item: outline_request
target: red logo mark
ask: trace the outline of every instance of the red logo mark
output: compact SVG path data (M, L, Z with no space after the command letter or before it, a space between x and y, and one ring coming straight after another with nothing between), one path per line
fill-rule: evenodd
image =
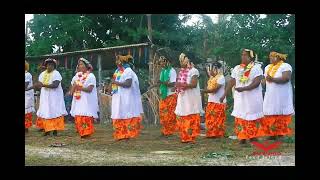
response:
M278 141L280 142L269 143L269 141L265 141L264 143L254 142L250 142L259 149L261 149L265 152L267 152L273 149L275 149L279 147L282 143L283 142Z

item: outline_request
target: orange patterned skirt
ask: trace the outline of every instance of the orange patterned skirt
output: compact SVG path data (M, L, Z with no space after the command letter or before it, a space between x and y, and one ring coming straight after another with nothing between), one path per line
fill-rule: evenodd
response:
M225 131L225 127L226 113L225 115L226 104L215 103L213 102L209 102L206 108L205 118L206 120L205 121L207 129L206 136L209 137L219 137L224 136Z
M174 112L176 107L177 101L177 94L172 94L159 102L159 113L160 123L162 126L162 127L161 131L163 135L170 135L177 131L176 118L176 116Z
M262 121L262 124L264 132L267 136L287 135L292 135L292 130L293 129L289 128L289 124L290 124L292 120L292 116L290 115L266 115Z
M255 120L250 120L250 121L239 118L235 118L235 132L239 140L246 139L257 138L255 137L265 136L265 135L262 130L262 124L263 118L262 118Z
M179 129L180 133L180 137L182 142L195 142L196 137L200 134L200 114L190 114L192 115L184 116L177 116L177 125Z
M60 117L49 119L45 119L41 118L42 123L44 131L47 132L55 130L64 130L64 116L60 116Z
M43 124L43 120L45 119L38 117L37 116L36 123L36 127L40 129L44 129Z
M94 119L93 117L85 116L80 116L76 115L75 118L75 123L76 129L79 134L81 137L84 136L90 135L94 133L94 128L93 123Z
M31 127L32 125L32 113L31 112L26 114L25 115L25 127L26 129Z
M132 117L134 118L126 119L113 119L113 125L114 131L113 135L114 139L119 140L123 139L134 138L138 136L142 128L143 128L141 124L142 118L140 117Z

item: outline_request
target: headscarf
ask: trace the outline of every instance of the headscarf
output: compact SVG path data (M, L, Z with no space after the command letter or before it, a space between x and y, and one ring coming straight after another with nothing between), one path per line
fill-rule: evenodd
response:
M183 61L186 55L183 53L181 53L179 57L180 64L182 61Z
M187 79L188 73L191 68L192 67L189 67L185 68L181 68L178 75L177 82L180 83L185 83L183 84L187 83ZM184 53L181 53L179 57L179 61L182 62L186 56ZM176 87L176 91L177 93L181 93L185 90L184 89L180 87Z
M119 61L120 59L120 62L124 64L125 63L131 63L133 59L134 58L130 55L123 56L121 55L117 55L116 57Z
M81 61L86 64L87 69L88 71L92 71L93 69L93 68L90 62L86 59L82 57L80 59L79 57L78 63L78 65L80 61Z
M249 49L244 49L244 51L249 52L249 55L252 60L254 57L256 62L258 58L258 56L256 53L255 54L253 50Z
M269 56L273 57L277 57L281 60L286 60L288 55L286 54L282 54L274 51L269 53L271 54Z
M122 65L118 66L116 70L113 75L113 80L118 81L120 81L121 76L122 76L125 69L131 66L129 66L130 61L134 60L133 59L131 55L121 56L123 55L118 55L117 54L116 59L120 61ZM118 86L116 84L112 84L112 90L111 94L114 94L118 92Z
M44 63L45 68L47 65L47 63L52 62L55 64L55 69L57 65L57 61L56 60L52 58L49 58L45 60Z
M25 70L26 72L29 71L29 64L25 59Z

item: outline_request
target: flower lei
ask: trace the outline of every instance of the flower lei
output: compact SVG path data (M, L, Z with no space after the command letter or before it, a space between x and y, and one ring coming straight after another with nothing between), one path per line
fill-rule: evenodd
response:
M78 79L75 81L76 85L77 85L81 87L83 87L84 84L89 74L89 72L83 73L84 72L79 72L77 73ZM81 90L77 89L76 89L74 93L74 97L78 100L81 98Z
M212 89L216 89L218 84L217 82L220 77L222 76L222 73L221 73L217 74L217 75L213 77L212 75L208 81L207 88L207 89L212 90Z
M187 79L188 73L190 69L191 68L181 68L178 75L177 82L180 83L187 83ZM178 93L182 93L185 89L180 87L176 87L176 92Z
M53 72L53 71L49 73L47 70L45 72L44 70L43 83L45 85L49 85L49 80L51 79Z
M254 64L254 62L250 62L247 66L244 64L240 64L240 66L243 70L241 71L240 80L241 83L245 83L249 80L249 76L252 68L253 68Z
M274 77L275 74L279 68L284 62L283 61L279 61L276 65L272 64L270 64L270 66L267 72L267 76L268 75L272 77Z
M123 64L123 65L118 67L113 75L113 80L118 81L120 81L120 79L122 75L126 68L131 67L127 64ZM113 94L117 93L118 89L118 86L115 84L110 85L112 86L112 90L111 94Z

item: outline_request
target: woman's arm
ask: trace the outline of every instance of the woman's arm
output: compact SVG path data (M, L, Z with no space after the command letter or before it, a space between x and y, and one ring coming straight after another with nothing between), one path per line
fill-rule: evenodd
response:
M282 73L282 77L277 78L273 78L269 76L267 80L271 82L273 82L279 84L284 84L290 81L291 77L291 73L290 71L286 71Z
M235 78L231 78L227 84L224 95L220 98L220 102L224 102L223 101L230 92L233 87L234 87L236 83Z
M117 81L112 80L112 84L113 83L119 86L126 88L130 88L132 84L132 79L128 79L123 82L122 83Z
M250 85L243 87L239 87L234 89L237 90L239 92L248 91L256 88L260 85L262 77L262 75L258 76L257 76Z
M41 83L42 85L42 87L51 88L53 89L58 87L60 82L59 80L56 80L51 83L53 84L45 85Z

